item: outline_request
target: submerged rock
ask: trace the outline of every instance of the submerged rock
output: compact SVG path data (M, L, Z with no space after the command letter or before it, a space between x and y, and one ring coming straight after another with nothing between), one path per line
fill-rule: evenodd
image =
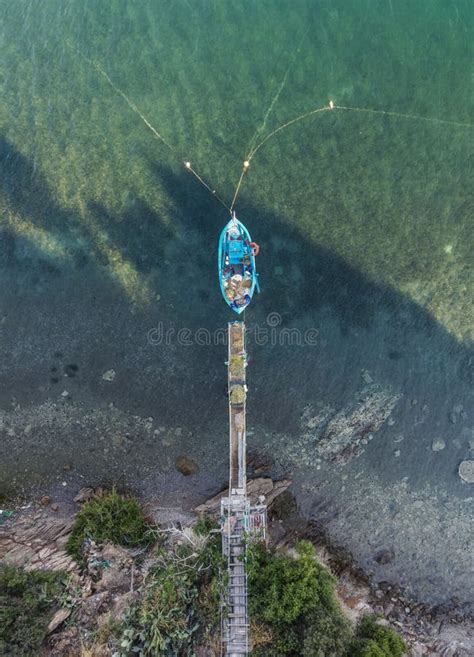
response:
M474 483L474 460L465 460L460 463L458 472L461 479L467 483Z
M176 460L176 468L179 472L185 476L188 476L199 473L199 466L196 461L189 457L184 455L180 455Z
M446 444L444 440L440 438L435 438L432 443L431 448L433 452L437 452L443 450L446 446Z
M394 556L394 554L393 550L389 549L383 549L379 551L374 555L374 560L381 565L385 565L389 563L393 560Z
M110 369L103 373L102 378L103 380L108 382L112 382L115 380L116 374L115 370L114 369Z
M390 416L400 397L390 389L372 383L359 392L358 398L344 409L336 413L330 411L309 419L303 418L309 433L317 440L316 449L317 456L335 463L345 464L362 451L361 445L364 439L377 433Z

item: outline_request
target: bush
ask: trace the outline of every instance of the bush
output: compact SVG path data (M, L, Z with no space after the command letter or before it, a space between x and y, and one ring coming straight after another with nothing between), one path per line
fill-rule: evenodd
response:
M220 619L219 608L223 569L220 540L220 534L209 534L212 523L203 521L195 534L202 537L207 531L208 535L204 543L197 542L201 547L197 548L187 544L160 550L155 557L155 565L149 570L145 584L143 598L130 609L123 626L120 657L188 657L193 654L193 650L198 638L210 639L219 635L220 630L219 623Z
M335 580L326 568L319 564L315 556L314 547L308 542L302 541L296 545L297 558L271 553L261 544L249 546L248 569L249 593L249 609L251 618L256 621L266 623L272 634L271 657L342 657L345 653L351 633L350 626L343 616L334 594ZM254 650L254 655L269 655L268 648L263 646Z
M313 546L304 540L296 545L297 559L282 555L271 554L262 544L249 548L248 569L249 593L249 615L278 627L293 623L303 615L309 613L320 605L330 608L334 603L334 579L327 569L320 565L316 560Z
M349 623L338 608L327 609L323 607L318 607L307 620L304 636L303 644L302 657L341 657L346 654L347 646L352 636L352 629Z
M48 624L52 617L54 609L63 590L66 579L65 573L59 572L38 571L26 572L21 569L7 567L0 569L0 656L30 657L32 655L39 655Z
M383 650L379 647L375 641L369 640L364 640L356 639L351 643L351 647L347 653L347 657L387 657Z
M194 526L193 531L199 536L207 536L212 530L220 528L218 524L214 519L209 516L202 514Z
M356 640L352 645L350 657L402 657L406 649L405 643L399 634L389 627L377 624L377 617L372 615L363 617L356 631Z
M115 489L103 496L86 502L76 517L72 532L67 543L67 550L76 560L81 561L83 557L83 547L85 539L90 539L98 543L107 541L127 547L147 546L153 540L152 527L146 519L138 502L134 498L120 495Z
M194 604L197 597L197 590L194 573L181 569L172 562L153 569L143 600L131 609L126 619L121 642L121 656L126 657L137 654L143 657L186 657L191 653L192 639L197 627Z

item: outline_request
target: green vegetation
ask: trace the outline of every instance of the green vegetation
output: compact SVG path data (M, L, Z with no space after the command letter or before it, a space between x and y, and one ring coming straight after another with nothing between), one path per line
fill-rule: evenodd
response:
M142 657L159 655L169 657L189 654L193 636L197 629L195 602L198 594L195 577L192 569L184 568L165 558L164 563L153 568L149 574L149 584L141 601L130 610L125 622L121 643L122 656L135 655Z
M295 558L269 551L260 543L249 548L248 568L249 580L249 609L251 617L256 624L259 641L252 654L256 657L270 656L275 657L402 657L405 647L401 637L390 628L378 625L376 617L365 617L355 631L343 615L335 596L335 580L328 570L316 561L314 547L307 541L297 543Z
M137 655L141 657L186 657L191 654L198 638L203 640L218 633L218 608L220 596L219 581L222 571L220 548L220 537L208 534L214 523L202 519L189 543L165 550L160 548L155 558L153 567L147 573L143 597L130 608L123 624L120 646L120 657L130 657Z
M220 528L217 522L209 516L201 514L193 529L195 534L202 536L207 536L212 530Z
M306 613L320 606L331 606L333 599L334 577L315 560L314 549L309 542L300 542L296 547L298 559L294 559L290 557L271 553L261 543L250 549L249 559L250 614L277 627L283 627L292 623Z
M352 642L350 655L354 657L402 657L406 649L406 647L401 637L390 627L379 625L375 616L366 616L361 620L356 633L357 638Z
M254 655L268 655L270 644L274 657L321 657L344 654L350 634L349 624L342 615L334 594L335 580L328 570L317 562L313 546L309 542L301 541L296 545L296 558L286 555L276 554L266 549L264 545L258 544L249 548L248 570L249 576L249 610L252 618L270 629L271 643L263 644L254 651Z
M335 596L335 578L316 560L314 548L309 542L301 541L296 545L295 556L279 554L269 550L261 543L248 546L249 608L252 623L253 657L401 657L404 651L403 641L392 629L378 625L375 617L365 617L355 630L342 613ZM220 536L210 533L216 524L203 516L198 522L188 543L172 548L160 549L146 578L143 597L130 609L123 623L119 656L162 657L187 657L199 645L206 645L217 654L219 643L219 605L222 588L226 583L220 548Z
M72 532L67 544L67 550L78 561L83 560L83 545L87 538L99 543L107 541L127 547L148 546L153 540L152 526L147 520L139 503L133 498L119 494L115 489L103 496L87 501L77 515Z
M141 567L142 577L138 595L121 618L113 618L90 636L95 645L109 644L120 657L187 657L195 653L198 646L206 646L211 654L219 655L220 635L220 599L227 582L225 567L221 553L221 536L213 531L217 525L212 519L202 515L192 531L186 529L173 538L149 550L146 561ZM316 559L314 547L308 541L300 541L295 547L295 555L275 553L260 542L248 545L249 610L252 623L253 657L402 657L406 647L400 636L389 627L378 624L376 616L364 617L355 630L341 612L335 594L336 579ZM5 568L0 571L0 657L24 657L40 653L48 624L56 608L70 605L79 594L72 595L64 573L38 572L28 573L19 569ZM68 547L73 554L82 557L82 544L87 537L99 541L109 540L124 545L147 545L154 536L137 501L112 492L86 503L78 515Z
M7 567L0 569L0 656L29 657L40 654L40 648L46 633L46 629L65 587L66 579L64 573L41 571L26 572L21 569Z

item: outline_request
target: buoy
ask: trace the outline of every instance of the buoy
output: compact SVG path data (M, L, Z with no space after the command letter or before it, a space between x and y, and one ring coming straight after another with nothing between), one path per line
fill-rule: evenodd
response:
M254 242L252 242L251 241L250 246L252 249L253 255L254 257L258 256L259 252L260 252L260 248L258 244Z

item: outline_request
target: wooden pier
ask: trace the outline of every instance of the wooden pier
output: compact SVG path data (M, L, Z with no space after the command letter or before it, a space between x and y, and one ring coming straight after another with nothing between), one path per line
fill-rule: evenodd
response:
M229 496L221 500L221 512L222 550L227 561L228 579L227 593L222 602L222 638L223 654L227 657L239 657L250 654L247 581L246 566L246 547L248 539L253 535L265 539L266 523L266 505L251 507L248 500L246 490L246 404L247 392L246 377L247 357L245 345L245 323L237 321L228 324L228 385L229 407Z

